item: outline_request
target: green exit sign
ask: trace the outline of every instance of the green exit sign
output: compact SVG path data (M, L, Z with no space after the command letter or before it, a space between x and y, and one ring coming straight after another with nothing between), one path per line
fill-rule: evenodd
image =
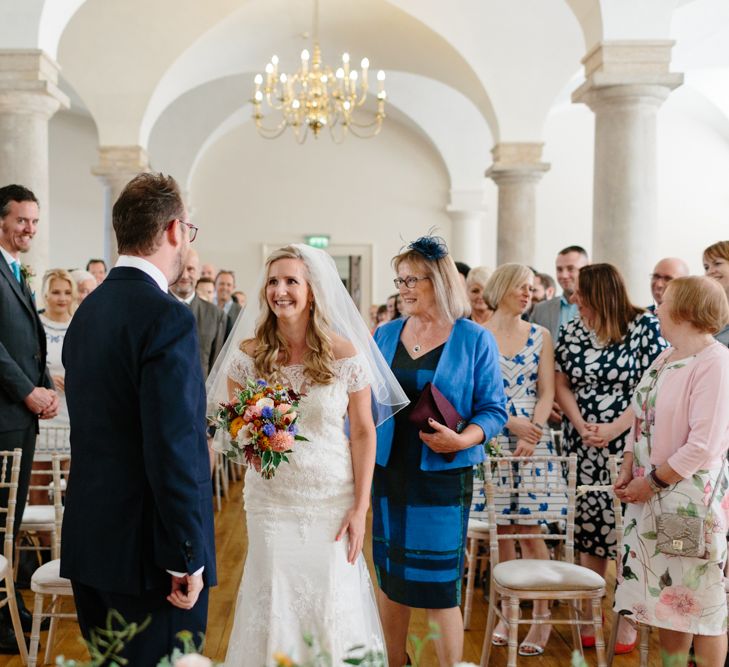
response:
M325 249L328 247L330 238L328 235L310 235L305 237L305 240L307 244L313 247L321 249Z

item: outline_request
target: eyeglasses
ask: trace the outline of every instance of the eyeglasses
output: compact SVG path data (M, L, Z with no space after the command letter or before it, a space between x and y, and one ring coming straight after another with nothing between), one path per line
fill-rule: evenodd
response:
M667 283L671 281L674 277L669 275L664 275L655 273L651 273L650 278L652 282L662 281Z
M189 239L191 243L195 240L199 229L198 227L184 220L178 219L178 222L185 226L189 228Z
M430 277L421 277L409 276L404 279L398 277L393 280L394 285L398 290L404 285L409 289L414 288L418 282L425 280L430 280Z

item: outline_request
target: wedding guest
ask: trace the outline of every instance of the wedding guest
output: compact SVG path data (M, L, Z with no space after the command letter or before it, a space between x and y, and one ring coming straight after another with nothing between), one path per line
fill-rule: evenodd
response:
M215 291L215 283L212 278L202 277L197 282L195 288L196 293L201 300L211 303L214 303Z
M556 284L552 276L546 273L539 272L535 272L534 287L532 294L532 305L534 306L538 303L552 299L556 292Z
M498 347L500 365L507 402L508 421L497 437L499 448L506 456L548 456L556 453L547 423L554 398L554 350L551 337L547 329L522 319L522 314L529 308L535 275L528 266L510 263L499 266L490 277L485 287L484 296L493 314L484 327L493 334ZM502 521L497 529L500 533L539 534L541 529L537 521L528 516L534 511L566 511L566 497L563 478L558 470L545 464L522 464L518 471L519 478L525 482L534 477L549 477L552 491L546 494L496 495L497 515L500 507L524 516L516 523L510 520ZM532 625L519 649L519 654L525 656L542 655L552 630L549 624ZM550 560L545 540L529 538L519 541L522 558ZM551 617L548 600L534 600L532 619L546 621ZM499 542L499 561L513 560L517 557L514 539ZM493 632L492 644L504 647L508 642L508 629L500 620Z
M106 263L103 259L93 258L87 261L86 270L94 276L97 282L97 285L101 284L106 277L107 273L107 267Z
M657 307L662 303L662 296L669 282L675 278L688 276L690 272L689 268L685 261L679 258L669 257L658 261L653 270L650 277L650 283L651 291L654 303L646 309L655 315Z
M577 285L578 276L581 269L589 264L588 254L584 248L573 244L561 250L558 254L556 260L556 272L557 280L563 292L561 296L554 297L538 304L534 308L531 315L531 321L548 329L555 343L559 338L560 331L577 316L577 305L571 300Z
M28 282L29 271L21 261L21 255L29 251L39 224L39 207L37 198L32 191L22 185L8 185L0 188L0 323L0 437L0 449L9 451L19 447L23 451L15 512L15 538L25 509L38 429L38 419L47 420L56 416L58 409L58 397L46 365L47 356L46 341ZM19 652L18 645L11 625L8 606L0 608L0 652ZM25 607L19 592L17 596L22 625L25 631L30 631L32 616ZM7 490L0 490L0 505L7 505Z
M726 563L729 496L729 477L725 463L729 439L729 351L712 337L729 322L729 303L722 287L704 276L673 278L663 292L658 314L663 334L671 345L644 374L633 395L630 412L632 427L627 441L621 471L615 487L616 494L626 503L624 550L615 599L615 610L638 622L659 628L659 646L675 664L686 664L692 641L696 664L706 667L723 667L727 653L727 605L722 571ZM657 547L656 513L678 513L688 507L699 508L700 516L712 517L708 533L705 557L663 554Z
M245 292L239 290L233 291L232 297L233 301L237 304L242 308L246 307L247 299Z
M95 277L88 271L81 269L77 269L70 272L76 286L77 298L77 306L96 288L98 284Z
M213 264L209 263L203 263L200 268L200 277L209 279L214 282L215 278L217 274L217 269Z
M59 406L57 416L45 424L51 426L69 426L69 420L65 389L65 372L61 358L63 342L77 304L78 297L77 293L76 282L68 271L61 269L50 269L44 276L42 286L42 295L46 310L39 316L45 332L47 353L47 363L50 374L59 398Z
M386 302L387 311L388 317L388 322L399 318L399 312L397 309L397 302L398 294L394 294L389 296Z
M703 264L706 275L718 281L729 297L729 241L719 241L706 248L703 254ZM729 324L728 324L715 334L715 338L725 346L729 346Z
M466 283L467 281L467 277L471 269L469 265L465 263L460 261L456 261L455 265L459 275L459 280L461 285L465 290L467 287Z
M377 326L386 322L389 321L388 316L388 311L386 305L380 305L377 310Z
M578 485L609 485L608 455L622 455L625 444L625 431L611 434L609 440L598 438L593 429L595 424L616 421L628 407L633 391L645 371L666 346L656 317L631 303L622 277L613 265L601 263L583 267L579 272L575 300L579 310L579 317L567 324L556 347L556 398L563 411L563 450L566 455L576 454L578 461ZM575 525L575 542L580 558L580 564L604 576L609 558L614 558L616 539L610 494L593 492L578 498ZM622 620L618 636L617 652L628 652L635 646L635 632ZM583 632L582 641L584 647L594 646L594 635Z
M235 280L235 273L231 270L222 269L218 273L215 279L215 286L216 290L215 303L228 317L227 334L229 334L241 310L241 306L234 301L232 297L236 287Z
M496 345L490 333L468 319L470 308L454 263L443 240L436 237L421 237L393 259L397 287L403 298L406 317L381 325L374 334L377 343L410 400L410 405L378 429L377 461L373 486L373 555L379 586L378 603L386 641L389 665L406 664L405 648L411 608L426 608L429 620L438 624L441 633L435 644L440 664L448 667L461 660L463 645L463 624L460 605L465 539L472 494L473 466L485 459L483 443L498 433L506 422L505 401ZM429 381L450 401L467 425L459 433L436 421L429 419L427 432L414 425L409 418Z
M493 313L484 299L483 294L486 285L491 274L491 270L483 265L470 270L466 279L466 289L471 308L471 320L478 324L485 325Z

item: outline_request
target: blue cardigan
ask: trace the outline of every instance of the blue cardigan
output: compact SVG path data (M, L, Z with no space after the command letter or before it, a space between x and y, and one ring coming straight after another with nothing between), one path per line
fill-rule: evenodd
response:
M432 381L466 421L482 428L486 442L501 431L508 417L505 407L505 397L497 347L493 336L481 326L467 319L459 319L455 323L442 353ZM475 465L485 460L485 452L483 444L476 445L457 453L453 461L447 461L444 456L433 451L423 443L420 466L422 470L436 471ZM391 366L405 321L399 319L380 326L373 335L385 359ZM391 453L394 430L394 419L388 419L377 428L377 465L386 466Z

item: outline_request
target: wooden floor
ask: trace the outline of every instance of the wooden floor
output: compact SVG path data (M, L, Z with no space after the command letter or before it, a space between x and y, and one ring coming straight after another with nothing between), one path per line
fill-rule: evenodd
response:
M242 483L231 483L229 500L223 502L222 511L216 515L216 533L219 585L211 591L206 655L222 663L233 621L233 612L246 551L246 536L245 519L242 507ZM570 665L571 651L571 634L568 626L555 626L545 656L519 658L519 664L528 667L566 667ZM473 628L465 633L464 660L479 664L486 617L486 604L480 591L476 591L474 597ZM88 658L75 622L65 621L60 624L58 637L53 654L79 660ZM428 632L424 613L419 611L414 613L410 633L423 637ZM615 657L614 667L632 667L638 665L638 653L637 648L631 655ZM490 663L494 667L506 666L506 649L494 647ZM660 664L657 635L654 631L651 644L650 665L656 667ZM437 663L432 645L424 650L421 667L434 667ZM18 667L22 665L19 656L0 656L0 667ZM595 649L586 651L588 665L596 665ZM559 607L552 613L556 616L565 616L565 607ZM24 591L27 606L32 609L29 591ZM609 625L611 615L606 604L606 618ZM367 552L368 562L372 559ZM42 642L46 639L43 632Z

